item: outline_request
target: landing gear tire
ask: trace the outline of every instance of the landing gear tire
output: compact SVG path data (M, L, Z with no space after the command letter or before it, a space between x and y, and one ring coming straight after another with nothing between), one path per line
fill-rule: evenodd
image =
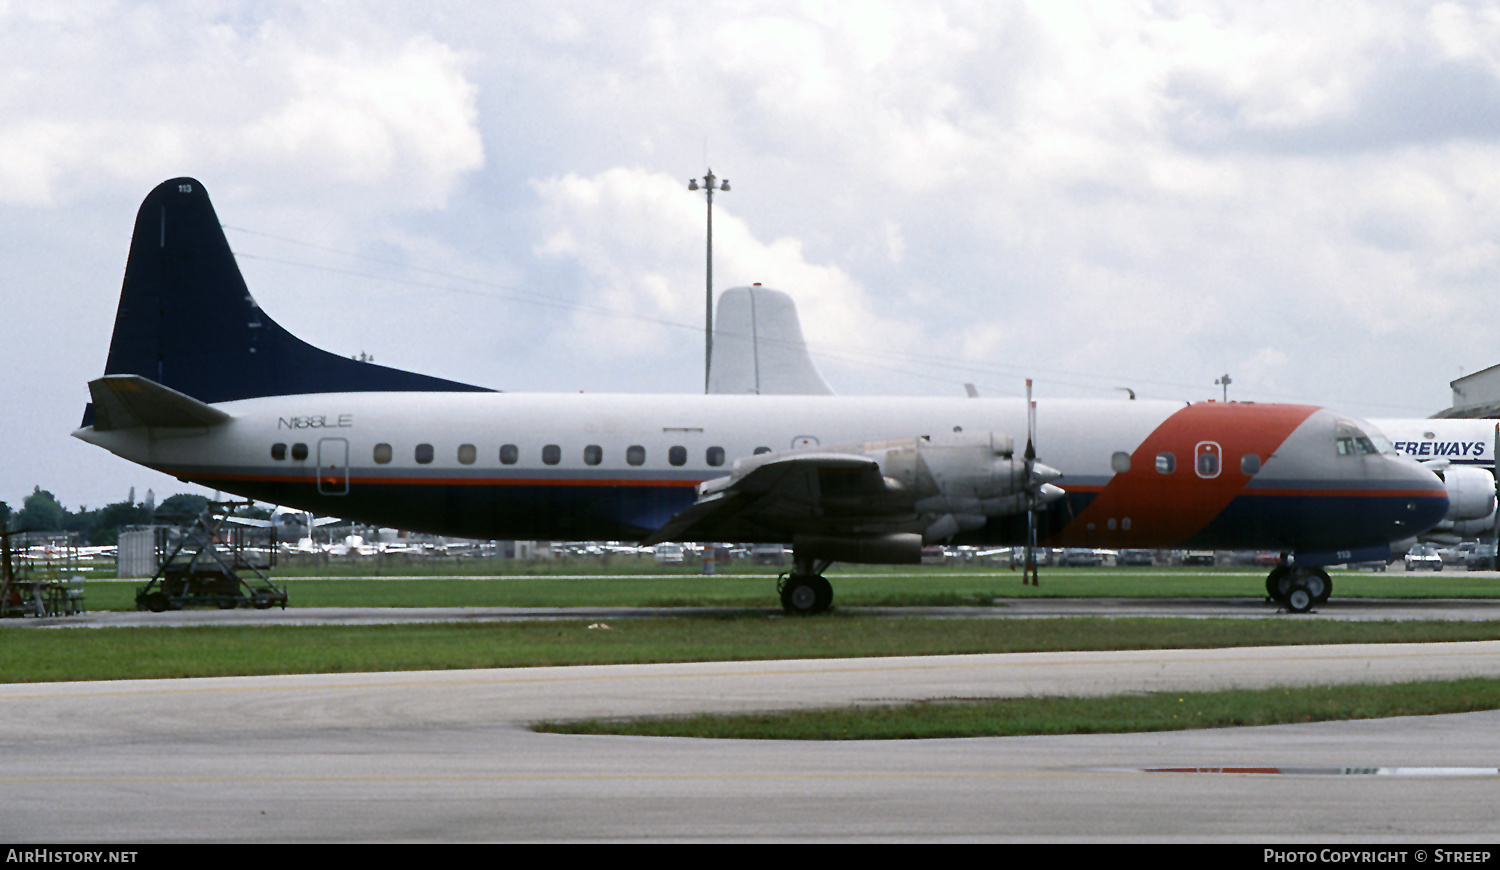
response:
M833 595L831 584L821 575L811 575L793 574L787 578L780 590L780 597L785 612L789 615L813 615L824 612L831 606Z
M263 610L271 608L274 602L269 595L261 591L258 591L252 594L251 605L254 609Z
M1314 605L1320 605L1326 603L1331 595L1333 584L1331 579L1327 573L1321 569L1318 569L1314 572L1321 581L1323 587L1314 595Z
M1314 604L1315 595L1309 588L1309 583L1303 579L1293 581L1287 595L1285 606L1288 612L1301 614L1309 612Z
M1266 587L1268 598L1277 603L1285 604L1291 580L1291 569L1285 566L1279 566L1270 572L1266 581Z
M161 613L167 611L170 606L170 602L166 594L160 591L154 591L145 597L144 604L147 610L154 613Z

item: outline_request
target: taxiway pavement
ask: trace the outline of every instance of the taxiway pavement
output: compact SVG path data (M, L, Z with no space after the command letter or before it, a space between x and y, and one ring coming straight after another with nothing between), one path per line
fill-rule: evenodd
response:
M842 611L891 617L989 619L1081 617L1166 617L1171 618L1324 619L1348 621L1417 620L1475 621L1500 620L1500 599L1333 599L1307 614L1291 615L1264 600L1247 598L1032 598L1000 599L991 607L843 607ZM693 616L720 616L758 613L779 617L781 608L645 607L295 607L284 610L249 610L184 609L156 614L144 611L94 611L63 617L7 620L0 628L175 627L217 625L359 625L448 622L493 622L549 620L596 620Z
M1500 675L1500 642L686 664L0 685L1 839L12 842L186 841L829 840L1480 841L1500 839L1500 812L1492 796L1500 780L1500 713L1150 734L815 743L546 735L525 727L535 719L789 708L916 699L1117 692ZM1143 773L1149 768L1295 768L1291 774Z

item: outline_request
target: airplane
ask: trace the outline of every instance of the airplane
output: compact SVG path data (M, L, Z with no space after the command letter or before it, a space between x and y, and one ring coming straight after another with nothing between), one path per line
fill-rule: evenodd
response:
M154 188L138 212L104 375L89 384L91 401L74 436L132 461L214 489L363 523L474 538L764 543L793 545L793 570L778 586L787 613L813 614L831 607L833 589L823 574L834 561L917 565L923 544L1022 545L1033 528L1043 546L1267 549L1287 554L1266 580L1293 611L1306 611L1332 588L1323 566L1380 557L1442 520L1450 503L1442 481L1420 464L1378 451L1359 423L1328 409L1304 405L1203 402L913 398L785 395L629 395L502 392L351 359L308 345L275 323L250 296L202 183L177 177Z
M265 520L231 514L225 518L229 524L258 528L266 528L274 530L274 539L281 547L299 551L311 552L316 550L312 537L313 530L321 527L343 523L342 519L335 517L316 517L308 511L278 505L272 510L270 519Z
M758 285L729 289L722 294L716 320L711 390L715 392L748 392L793 395L830 395L834 392L821 375L808 352L794 301L786 293ZM1442 522L1419 537L1423 542L1454 543L1496 531L1497 503L1494 470L1495 420L1447 418L1394 418L1369 420L1367 431L1381 452L1398 452L1420 462L1443 479L1451 503ZM977 388L965 383L967 395L977 397Z
M1443 521L1422 536L1422 540L1448 544L1494 534L1497 528L1497 507L1495 469L1496 420L1485 419L1440 418L1381 419L1369 421L1389 442L1394 450L1421 462L1444 480L1450 499L1450 509Z

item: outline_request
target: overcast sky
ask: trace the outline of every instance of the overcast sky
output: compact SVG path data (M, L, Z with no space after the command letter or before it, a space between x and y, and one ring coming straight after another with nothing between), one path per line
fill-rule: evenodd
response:
M732 183L715 203L715 288L762 282L794 295L817 363L839 393L960 395L967 380L989 396L1020 395L1029 374L1041 398L1057 396L1211 398L1228 372L1231 398L1325 404L1364 416L1425 416L1450 404L1449 381L1500 360L1500 7L1495 3L932 3L302 2L0 3L0 361L0 498L15 507L39 483L72 509L187 488L70 437L105 358L136 208L149 189L171 176L194 175L208 190L253 293L270 317L317 346L443 377L515 391L701 392L705 201L685 185L709 167Z

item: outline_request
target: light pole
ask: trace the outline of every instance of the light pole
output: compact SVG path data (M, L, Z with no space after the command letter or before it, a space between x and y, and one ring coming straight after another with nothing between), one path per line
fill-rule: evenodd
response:
M1222 377L1215 380L1215 385L1221 385L1223 389L1223 401L1227 402L1227 388L1232 382L1230 376L1226 373Z
M714 194L717 189L729 193L730 187L727 179L720 179L715 176L710 168L702 179L690 179L688 189L694 191L701 189L705 191L707 202L706 294L705 343L705 394L709 389L709 380L712 351L712 320L713 316L712 277L712 210Z

